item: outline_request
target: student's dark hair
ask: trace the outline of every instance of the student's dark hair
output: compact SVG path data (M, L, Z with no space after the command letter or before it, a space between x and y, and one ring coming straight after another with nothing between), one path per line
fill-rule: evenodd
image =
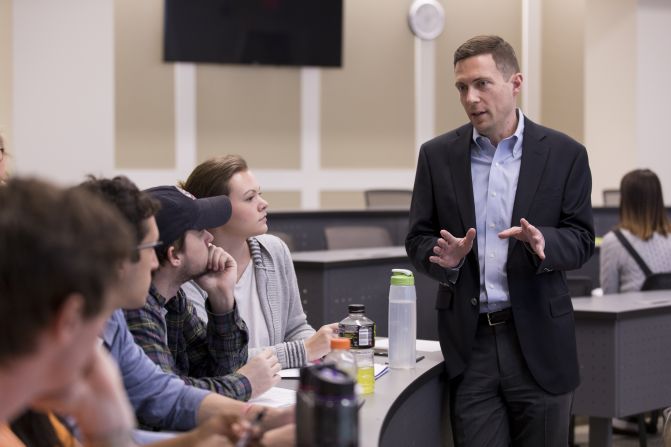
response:
M455 67L462 60L475 56L486 54L491 54L499 72L508 77L520 71L519 64L514 50L511 45L502 38L498 36L490 35L480 35L470 39L457 48L454 54L454 59L453 63Z
M146 224L146 219L155 216L160 208L160 202L147 193L142 191L130 180L124 176L117 176L111 179L105 178L97 178L93 176L89 176L87 180L79 186L96 195L117 208L134 230L135 236L136 244L140 244L147 234L149 230ZM132 257L133 262L139 260L139 253L135 250Z
M671 226L664 207L664 200L660 180L654 172L648 169L638 169L625 174L621 181L620 188L621 199L619 212L620 216L619 227L627 230L643 240L649 240L656 232L666 236L671 230Z
M34 350L37 338L50 324L71 294L80 294L84 299L83 316L87 318L99 315L104 308L107 288L118 280L118 266L130 256L134 246L132 233L128 225L117 211L90 193L80 188L62 189L40 180L15 178L0 189L0 325L2 332L0 339L0 365L9 363L16 358L28 355Z
M168 251L170 247L173 247L175 252L180 252L184 249L186 233L171 244L163 244L155 248L156 257L160 265L164 265L168 258Z
M211 158L198 165L191 173L186 181L180 184L181 187L193 195L197 198L203 198L230 194L229 181L236 173L248 170L248 166L245 160L239 155L230 154L222 156Z
M24 443L26 447L74 447L76 446L65 445L58 437L50 420L48 415L37 411L29 410L10 423L10 427L13 433Z

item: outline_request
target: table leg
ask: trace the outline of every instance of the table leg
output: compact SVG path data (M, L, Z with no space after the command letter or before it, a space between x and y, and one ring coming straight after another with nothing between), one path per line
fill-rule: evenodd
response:
M589 417L589 447L612 447L612 422L610 418Z

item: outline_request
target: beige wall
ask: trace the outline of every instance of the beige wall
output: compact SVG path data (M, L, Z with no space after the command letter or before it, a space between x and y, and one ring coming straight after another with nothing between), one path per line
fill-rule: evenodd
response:
M295 210L300 208L301 199L301 195L300 191L283 191L277 190L275 191L263 191L263 197L269 204L269 208L271 211L284 210Z
M414 145L414 39L407 26L408 1L403 0L345 0L343 68L322 70L321 154L322 166L328 168L412 168L415 162Z
M212 65L202 64L197 67L196 100L198 162L211 157L228 153L237 153L243 156L252 168L295 169L300 167L300 73L298 69L289 67Z
M456 48L469 38L481 34L495 34L499 35L509 42L518 52L518 58L521 51L522 34L521 21L522 13L520 0L502 0L498 1L480 0L473 0L466 2L442 2L446 12L446 27L442 35L437 39L436 90L436 133L439 134L457 127L467 122L467 118L461 106L454 86L453 65L453 55Z
M12 5L11 0L0 0L0 132L7 148L11 148L11 126L12 90L12 40L11 36L12 30Z
M174 74L173 65L162 63L163 11L163 0L115 0L114 5L115 67L115 136L116 141L115 166L119 168L171 168L175 166L175 119Z
M636 29L637 0L589 0L586 5L584 102L585 108L585 143L590 157L593 180L592 201L597 204L602 203L602 190L619 186L621 175L637 166L636 153L636 124L637 120L636 87L637 54Z
M361 209L365 208L365 200L363 191L327 191L321 191L321 205L322 209Z
M542 36L541 117L542 124L562 131L580 142L584 142L584 52L585 0L547 0L542 3Z

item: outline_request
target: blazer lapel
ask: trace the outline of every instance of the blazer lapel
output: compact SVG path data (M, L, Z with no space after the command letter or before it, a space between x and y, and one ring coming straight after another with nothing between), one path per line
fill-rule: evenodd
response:
M455 193L459 214L463 228L463 234L455 235L457 237L463 237L469 228L476 228L476 222L472 181L470 148L471 144L472 126L465 126L460 132L455 142L453 150L449 151L449 162L453 180L453 190ZM471 251L474 255L477 261L477 238Z
M512 215L511 226L519 225L520 219L527 216L529 210L533 199L542 178L545 166L549 153L549 147L543 142L544 136L538 126L525 117L525 123L521 164ZM517 241L514 237L510 242L508 251L509 255Z

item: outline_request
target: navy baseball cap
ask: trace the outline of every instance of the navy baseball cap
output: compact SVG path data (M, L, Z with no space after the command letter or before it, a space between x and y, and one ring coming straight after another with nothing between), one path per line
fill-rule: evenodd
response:
M185 190L175 186L158 186L144 191L160 202L161 207L155 216L161 240L165 245L170 245L180 238L189 230L200 230L217 227L225 224L231 218L232 208L229 198L223 195L198 199Z

